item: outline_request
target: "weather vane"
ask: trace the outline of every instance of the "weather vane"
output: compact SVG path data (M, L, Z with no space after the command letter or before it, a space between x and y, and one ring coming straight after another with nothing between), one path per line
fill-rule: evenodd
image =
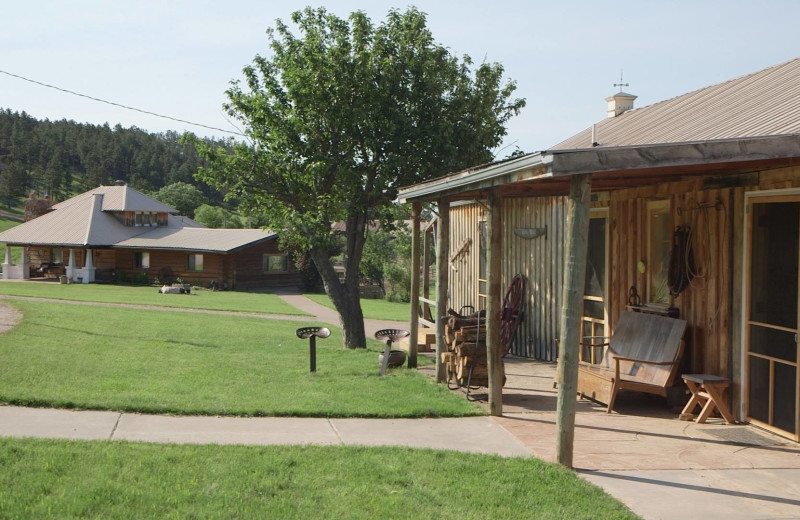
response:
M623 83L623 72L621 69L620 74L620 83L614 83L613 86L616 87L620 87L620 92L622 92L622 88L623 86L625 87L629 86L629 83Z

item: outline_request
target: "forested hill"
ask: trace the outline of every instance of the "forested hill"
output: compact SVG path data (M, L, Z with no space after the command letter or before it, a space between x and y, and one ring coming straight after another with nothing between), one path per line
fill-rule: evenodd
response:
M4 198L26 196L33 190L42 195L48 194L58 201L75 194L102 185L112 184L121 179L140 191L152 192L166 185L181 181L200 187L212 203L221 201L221 194L194 180L193 176L201 162L193 145L179 143L179 134L175 132L152 134L134 127L83 124L68 120L53 121L36 119L23 112L0 109L0 195Z

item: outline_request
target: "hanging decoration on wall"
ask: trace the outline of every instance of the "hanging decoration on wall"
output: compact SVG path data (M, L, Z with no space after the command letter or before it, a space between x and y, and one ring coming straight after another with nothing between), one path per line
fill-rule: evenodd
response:
M673 234L669 264L668 277L667 281L671 296L676 297L689 286L693 277L694 267L691 239L691 230L690 226L678 226Z
M461 244L458 249L450 258L450 265L453 270L456 271L458 270L455 264L460 261L465 260L469 252L472 242L472 238L467 237Z
M547 228L545 225L544 227L530 228L513 228L513 233L517 236L524 239L532 239L537 238L541 236L546 236Z

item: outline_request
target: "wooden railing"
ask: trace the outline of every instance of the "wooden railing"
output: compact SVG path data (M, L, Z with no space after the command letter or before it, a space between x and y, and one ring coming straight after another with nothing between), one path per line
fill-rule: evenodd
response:
M427 309L433 308L430 314L433 318L435 315L436 301L428 298L420 297L419 300L423 307L423 311ZM428 316L426 312L423 312L423 316L419 317L419 323L427 327L434 328L436 325L434 321L429 320L424 316Z

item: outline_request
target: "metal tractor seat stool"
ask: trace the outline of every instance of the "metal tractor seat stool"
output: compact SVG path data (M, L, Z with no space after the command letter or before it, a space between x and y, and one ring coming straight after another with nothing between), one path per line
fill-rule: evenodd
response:
M330 336L330 330L325 327L303 327L296 330L296 334L298 338L310 340L310 372L316 372L316 343L315 341L317 337L322 338L326 338Z
M380 375L384 376L388 368L390 355L394 352L398 352L402 353L402 360L396 366L402 365L405 361L405 352L401 351L392 351L391 348L392 343L409 336L410 332L406 330L398 329L384 329L376 331L374 338L378 340L386 341L386 346L381 359L381 366Z

